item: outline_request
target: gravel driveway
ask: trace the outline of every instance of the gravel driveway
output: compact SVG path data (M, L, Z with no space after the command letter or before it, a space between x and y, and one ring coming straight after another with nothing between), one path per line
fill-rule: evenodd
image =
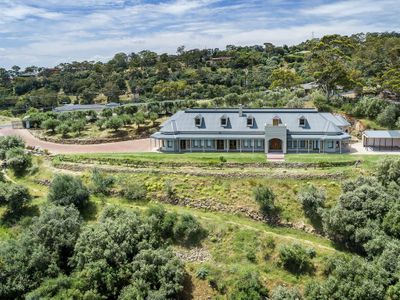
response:
M83 153L102 153L145 152L150 152L155 151L154 143L150 144L150 139L142 139L118 142L101 144L84 145L70 144L61 144L43 141L35 137L26 129L14 129L9 126L4 126L0 128L0 136L20 136L25 141L27 145L39 147L45 149L54 154Z

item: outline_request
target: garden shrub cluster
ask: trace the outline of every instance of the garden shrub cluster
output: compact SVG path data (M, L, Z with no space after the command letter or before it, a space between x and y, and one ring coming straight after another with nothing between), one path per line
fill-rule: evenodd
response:
M24 230L17 238L2 242L0 250L0 299L47 299L51 298L62 299L176 299L183 289L184 271L183 265L170 248L171 243L198 241L204 232L199 223L192 216L170 213L160 206L151 207L146 213L128 211L114 207L108 207L104 209L97 222L84 225L79 212L73 205L57 206L49 203L42 211L39 217L34 217Z
M25 152L25 145L24 141L20 138L15 136L7 136L5 137L0 137L0 159L5 160L5 165L13 170L17 175L21 175L23 173L32 166L32 160L31 155Z

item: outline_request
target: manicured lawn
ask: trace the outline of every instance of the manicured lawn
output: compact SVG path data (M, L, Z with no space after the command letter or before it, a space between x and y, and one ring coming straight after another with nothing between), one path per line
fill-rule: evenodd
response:
M103 160L108 159L117 161L138 162L166 162L164 163L172 162L189 163L193 162L200 163L217 163L221 162L221 156L228 162L241 163L249 163L266 162L266 158L264 153L180 153L182 154L174 153L162 153L144 152L142 153L116 153L110 154L104 153L82 154L62 155L70 160L73 160L77 162L81 159Z

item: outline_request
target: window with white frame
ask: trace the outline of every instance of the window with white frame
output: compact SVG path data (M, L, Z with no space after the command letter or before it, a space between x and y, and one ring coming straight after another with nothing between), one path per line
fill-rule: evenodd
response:
M221 124L221 126L226 127L228 124L228 117L226 116L222 116L220 120Z
M249 143L249 142L246 138L244 141L244 147L248 147Z
M332 141L328 141L328 148L333 148L334 142Z
M212 145L212 140L207 140L207 147L211 147Z
M300 142L300 148L305 148L305 142L306 141L302 140Z
M172 141L168 140L167 142L167 146L168 148L172 148Z
M262 147L262 140L258 139L260 140L257 140L257 147L260 147L258 148Z
M300 117L299 120L299 125L300 127L304 127L306 123L306 119L304 117Z
M194 140L194 147L198 147L199 145L199 141L198 140Z
M273 126L279 126L280 123L281 125L281 120L279 116L275 116L272 121L273 121Z
M254 122L254 120L253 116L249 115L247 118L247 125L248 127L252 127Z
M195 117L195 125L196 127L200 127L202 122L202 117L199 115Z

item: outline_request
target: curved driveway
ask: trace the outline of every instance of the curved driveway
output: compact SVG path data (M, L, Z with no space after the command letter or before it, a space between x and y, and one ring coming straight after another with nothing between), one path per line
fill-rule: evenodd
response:
M143 139L101 144L82 145L74 144L61 144L43 141L35 137L26 129L14 129L9 126L4 126L0 128L0 136L20 136L25 141L28 146L34 146L42 148L40 149L45 149L54 154L83 153L101 153L144 152L155 151L154 143L151 144L150 139Z

